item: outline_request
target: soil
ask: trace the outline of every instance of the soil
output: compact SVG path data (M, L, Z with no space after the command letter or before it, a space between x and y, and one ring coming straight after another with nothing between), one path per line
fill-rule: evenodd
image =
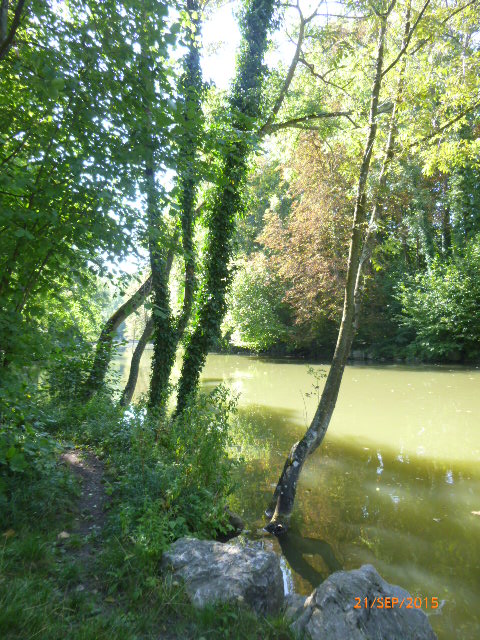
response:
M72 555L81 562L88 564L98 549L100 537L106 518L105 509L108 499L103 485L104 467L103 462L92 453L88 451L82 451L72 450L62 455L63 460L80 481L81 487L81 495L77 503L78 512L73 524L71 533L82 538L83 544L77 548L69 549ZM60 532L58 540L70 538L70 532Z

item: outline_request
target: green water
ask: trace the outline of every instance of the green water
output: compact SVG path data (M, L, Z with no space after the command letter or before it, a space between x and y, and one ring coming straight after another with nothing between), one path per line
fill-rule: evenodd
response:
M480 369L386 365L358 365L347 367L335 414L322 447L306 462L298 488L296 506L287 538L269 543L286 559L296 591L307 593L334 570L356 568L365 563L373 563L384 578L422 597L438 597L441 607L437 612L428 611L432 625L441 639L457 638L470 640L480 638L480 516L471 512L480 510ZM202 379L206 389L224 381L239 395L238 444L245 456L233 505L246 521L253 537L261 537L262 516L291 445L302 435L316 405L316 392L307 396L314 382L305 363L240 356L209 355ZM146 353L142 365L138 392L147 390L150 353ZM128 352L118 362L125 376Z

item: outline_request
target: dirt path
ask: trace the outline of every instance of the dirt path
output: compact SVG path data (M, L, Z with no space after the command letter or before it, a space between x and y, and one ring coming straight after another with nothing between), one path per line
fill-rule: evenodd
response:
M91 452L73 450L62 455L62 459L70 468L80 481L81 487L81 495L77 504L78 512L71 533L88 540L76 549L72 549L70 553L83 562L88 563L99 546L98 536L101 532L106 521L105 507L108 500L102 481L104 473L104 464ZM59 535L59 539L69 537L69 532L63 532Z

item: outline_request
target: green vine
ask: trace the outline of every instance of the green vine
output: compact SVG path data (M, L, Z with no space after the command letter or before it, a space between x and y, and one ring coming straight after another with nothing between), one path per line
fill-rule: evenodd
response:
M179 385L177 405L177 414L183 411L190 397L195 393L208 351L219 334L220 325L226 309L226 292L231 279L229 264L233 249L232 242L236 219L242 204L242 189L246 178L248 158L256 140L254 135L261 113L261 102L264 74L263 59L267 44L267 36L273 22L274 9L276 4L275 0L250 0L246 5L242 25L244 37L237 68L237 75L230 98L231 126L228 139L224 146L221 177L207 219L209 232L205 283L201 293L197 324L187 343Z
M198 42L199 9L197 0L187 0L188 23L187 30L187 41L188 51L184 61L184 72L180 84L180 96L178 102L180 113L177 164L177 187L179 192L178 201L181 214L182 242L185 264L185 290L183 311L177 320L172 316L166 262L168 247L160 245L162 240L150 243L150 251L153 285L153 307L152 316L154 332L149 404L151 408L163 408L168 396L169 380L175 357L177 345L187 323L190 314L195 286L195 262L193 240L194 216L198 181L197 154L201 129L201 95L203 91ZM157 217L151 221L152 229L159 228L160 221Z

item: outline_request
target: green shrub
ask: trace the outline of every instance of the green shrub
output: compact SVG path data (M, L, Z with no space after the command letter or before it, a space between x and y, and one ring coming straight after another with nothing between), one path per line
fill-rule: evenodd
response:
M402 306L401 323L407 328L414 330L415 337L410 349L414 354L426 359L459 358L474 359L480 357L480 236L477 236L463 251L445 263L438 258L433 261L426 273L418 274L400 285L397 294Z

